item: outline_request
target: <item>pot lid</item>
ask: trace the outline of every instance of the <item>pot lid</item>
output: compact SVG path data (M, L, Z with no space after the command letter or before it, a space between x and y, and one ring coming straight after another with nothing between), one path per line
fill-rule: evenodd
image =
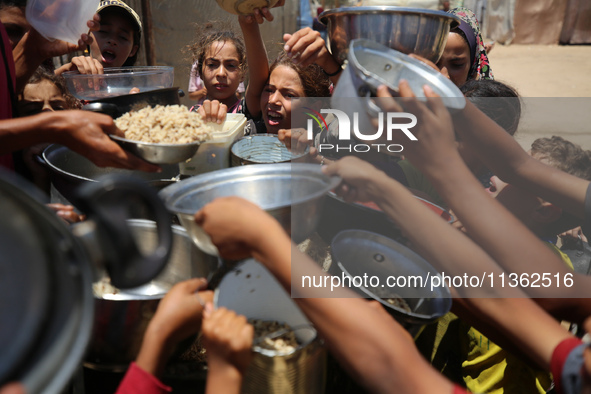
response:
M0 318L3 322L0 327L0 386L9 381L20 381L25 385L27 392L60 392L70 380L82 357L89 338L94 310L91 288L92 272L88 256L66 226L56 215L43 205L46 199L34 186L12 174L1 172L0 177L0 214L3 218L0 222Z

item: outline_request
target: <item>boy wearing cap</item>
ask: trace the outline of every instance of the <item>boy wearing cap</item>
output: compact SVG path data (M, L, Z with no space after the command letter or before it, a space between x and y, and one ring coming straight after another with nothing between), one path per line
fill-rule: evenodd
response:
M95 39L91 48L91 57L86 56L76 57L69 63L56 70L56 74L60 74L66 71L78 70L80 73L89 74L103 73L104 68L133 66L137 59L140 43L142 28L140 17L131 7L119 0L102 0L96 12L100 15L100 29L93 33Z

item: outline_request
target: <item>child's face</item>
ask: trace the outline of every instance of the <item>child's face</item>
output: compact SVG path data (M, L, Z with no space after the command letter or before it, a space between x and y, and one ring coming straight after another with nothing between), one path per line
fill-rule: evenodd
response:
M216 41L211 44L206 53L204 63L201 67L203 83L207 90L207 98L211 100L217 100L227 105L232 105L236 100L236 92L243 76L241 70L239 57L235 44L229 41Z
M19 101L19 116L29 116L48 111L54 111L67 109L67 103L62 94L52 81L42 80L40 82L33 84L27 84L22 94L22 98Z
M268 133L278 133L279 129L291 129L291 124L292 98L305 97L304 89L299 76L296 71L289 67L285 66L278 66L272 72L261 96L261 106L263 119Z
M462 86L467 80L469 71L471 66L470 49L463 37L459 34L454 32L449 32L448 39L444 51L437 65L441 70L446 69L450 79L456 86Z
M134 45L134 37L135 27L130 19L118 12L107 9L101 12L100 30L93 33L96 42L93 48L93 57L100 61L104 67L121 67L125 63L127 59L135 54L139 48L138 45Z

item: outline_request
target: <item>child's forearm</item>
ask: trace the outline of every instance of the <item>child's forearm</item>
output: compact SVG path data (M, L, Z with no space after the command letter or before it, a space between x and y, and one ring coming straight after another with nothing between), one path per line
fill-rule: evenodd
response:
M242 30L243 34L246 51L249 77L248 85L245 96L246 105L250 113L255 117L259 115L261 111L260 104L260 98L269 75L269 62L267 53L260 31L259 24L255 22L247 23L244 17L239 17L240 26Z
M453 115L455 129L462 141L476 151L486 166L502 179L511 184L522 187L547 200L559 206L577 217L584 217L584 204L586 189L589 182L565 173L547 165L529 156L511 136L468 101L465 110Z
M228 394L240 394L243 378L243 374L238 369L227 363L208 362L208 371L206 385L206 394L217 394L221 393Z

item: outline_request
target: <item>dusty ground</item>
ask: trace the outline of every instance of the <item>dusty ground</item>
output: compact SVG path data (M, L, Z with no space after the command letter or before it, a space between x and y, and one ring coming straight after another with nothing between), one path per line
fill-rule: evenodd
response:
M551 46L517 45L504 46L496 44L489 56L495 79L507 83L516 88L524 99L525 106L521 124L516 138L526 149L535 138L557 134L583 146L587 149L591 149L591 45L579 46Z

